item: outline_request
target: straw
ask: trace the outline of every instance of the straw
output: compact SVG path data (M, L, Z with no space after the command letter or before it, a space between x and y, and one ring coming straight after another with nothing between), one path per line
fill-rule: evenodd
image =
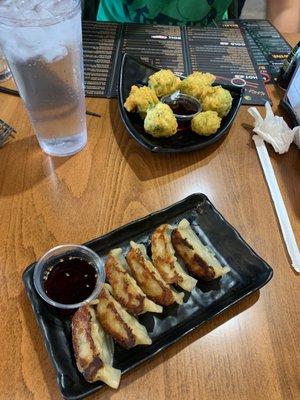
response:
M270 192L275 208L281 228L286 247L292 261L291 266L300 274L300 253L290 222L286 208L280 192L276 178L273 169L269 156L268 152L263 139L257 135L253 135L252 139L253 138L260 161Z

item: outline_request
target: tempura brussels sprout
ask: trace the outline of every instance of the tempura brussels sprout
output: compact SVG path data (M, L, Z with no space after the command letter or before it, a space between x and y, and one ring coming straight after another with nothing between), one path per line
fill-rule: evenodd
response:
M176 134L178 125L176 118L173 113L172 109L166 104L160 102L152 108L148 110L146 117L144 121L144 127L145 131L155 137L168 137Z
M180 82L181 82L179 77L175 76L175 74L170 70L163 69L159 71L150 76L148 82L148 86L155 91L157 96L160 97L174 92L179 89Z
M221 118L219 117L217 112L213 111L206 111L198 114L192 119L191 123L191 127L194 132L200 135L208 136L212 134L216 133L220 126L221 122Z
M196 97L197 99L201 99L203 92L204 88L211 86L214 81L215 81L216 77L210 73L194 72L183 80L181 82L180 87L180 91L183 93Z
M142 117L144 117L148 109L152 107L159 102L154 90L146 86L138 87L134 85L131 87L131 91L124 104L125 109L129 112L133 112L136 111L140 113Z
M220 86L216 86L207 88L203 91L202 100L202 106L204 111L216 111L221 118L225 117L231 109L232 103L232 97L229 91L225 89Z

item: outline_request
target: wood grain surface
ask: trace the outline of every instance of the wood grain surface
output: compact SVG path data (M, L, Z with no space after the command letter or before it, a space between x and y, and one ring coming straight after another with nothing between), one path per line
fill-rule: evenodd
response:
M14 138L0 150L0 345L0 396L1 400L24 399L46 400L60 398L54 371L50 362L21 280L22 272L27 265L38 258L48 249L60 243L81 243L98 236L130 221L171 204L195 192L204 192L224 216L256 251L274 268L274 277L267 286L216 318L137 369L123 376L119 391L106 388L90 398L105 400L162 400L166 399L179 400L291 400L300 398L300 372L299 343L300 339L299 290L299 277L292 271L268 190L251 137L252 120L246 107L242 107L228 135L221 141L205 150L186 154L165 155L153 154L141 148L126 132L120 119L116 100L98 99L87 99L87 109L101 114L103 118L88 117L88 144L83 151L70 158L52 158L41 153L21 100L12 96L0 94L0 118L11 124L18 131ZM269 152L276 175L297 239L300 244L300 164L299 151L293 144L287 154L277 156L269 146ZM268 86L274 105L274 112L280 113L277 107L281 94L273 86ZM300 35L286 35L292 45L300 39Z

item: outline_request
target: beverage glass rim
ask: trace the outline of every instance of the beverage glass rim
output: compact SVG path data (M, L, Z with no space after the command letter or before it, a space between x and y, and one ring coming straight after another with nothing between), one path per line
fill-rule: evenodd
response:
M0 25L12 26L25 27L38 27L54 25L59 23L70 18L77 13L78 9L81 8L81 0L73 0L74 5L60 14L52 17L43 18L39 19L22 19L14 17L15 18L0 16Z

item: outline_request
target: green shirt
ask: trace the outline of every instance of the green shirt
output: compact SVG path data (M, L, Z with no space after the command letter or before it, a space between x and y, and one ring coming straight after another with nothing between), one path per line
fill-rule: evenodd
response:
M122 22L160 24L175 25L179 24L194 25L208 25L214 20L219 20L224 18L227 14L227 10L232 0L100 0L100 6L98 11L97 20L104 21L111 21Z

